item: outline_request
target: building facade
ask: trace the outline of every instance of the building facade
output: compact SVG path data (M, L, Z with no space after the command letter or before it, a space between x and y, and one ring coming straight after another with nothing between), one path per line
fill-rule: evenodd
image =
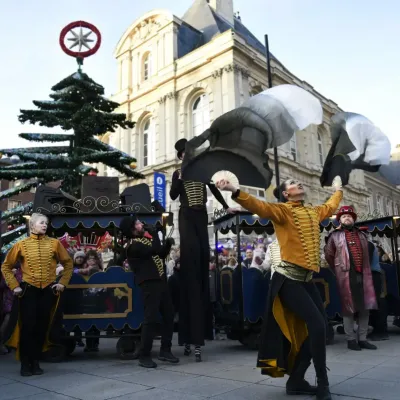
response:
M157 170L166 174L168 193L173 171L180 167L174 149L175 142L181 138L191 138L202 133L219 116L239 106L250 97L268 88L266 59L264 46L244 25L239 17L234 15L233 0L195 0L181 19L164 10L155 10L137 19L126 31L116 46L115 55L118 65L118 91L111 98L121 104L119 111L127 114L132 121L136 121L135 128L116 132L105 136L102 140L138 158L138 168L146 177L145 182L153 188L153 173ZM316 96L323 106L324 118L323 124L296 133L291 141L278 149L281 181L290 177L301 180L305 185L309 194L307 201L315 204L324 202L333 191L329 188L321 188L319 179L324 161L330 146L329 126L330 118L340 110L337 104L317 92L311 85L295 76L271 54L272 81L274 86L281 84L296 84ZM376 177L355 170L345 193L346 202L355 206L358 212L368 214L372 194L380 190L385 198L391 197L393 211L400 202L400 190L378 181ZM257 188L241 188L259 197L273 200L273 185L265 192ZM208 204L211 217L215 208L221 208L210 194ZM168 200L167 208L174 212L176 226L178 203ZM121 177L121 188L134 184L126 178ZM109 176L116 174L114 170L106 169L101 172ZM272 150L269 155L272 168L274 163Z

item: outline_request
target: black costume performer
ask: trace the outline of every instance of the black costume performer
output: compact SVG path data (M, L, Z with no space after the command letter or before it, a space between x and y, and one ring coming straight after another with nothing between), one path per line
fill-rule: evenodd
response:
M158 359L162 361L167 361L173 363L178 363L179 359L173 356L171 352L173 329L174 310L168 288L164 260L170 251L172 243L168 238L165 245L161 245L158 235L156 231L150 233L151 238L143 231L143 225L134 217L126 217L121 222L120 228L124 236L132 239L131 243L128 247L126 252L129 264L135 275L135 283L141 288L144 307L144 319L141 332L141 347L137 353L139 360L139 365L146 368L154 368L158 365L151 359L151 350L160 313L162 318L162 333L160 353ZM135 225L139 222L139 230Z
M233 192L232 198L246 209L262 217L271 219L280 246L281 262L275 269L271 282L261 334L257 366L262 369L262 373L274 377L282 377L285 373L290 375L286 388L287 394L317 394L317 400L331 400L326 365L326 321L322 299L312 280L313 272L318 272L320 267L320 235L319 226L320 222L335 212L343 196L339 184L335 185L337 191L325 204L318 206L305 206L303 200L296 200L283 203L268 203L257 199L231 186L224 189ZM318 387L314 387L304 380L305 374L313 358L318 383ZM283 198L283 192L288 196L289 186L303 187L298 182L289 180L282 184L279 192L275 189L277 198ZM218 183L223 190L225 183Z
M190 344L196 345L195 353L197 361L201 361L200 346L204 346L204 341L206 326L206 317L210 312L209 285L209 262L210 256L208 230L208 217L206 205L207 199L206 185L225 210L229 208L222 195L215 185L189 181L180 180L180 171L176 170L173 175L170 196L172 200L180 198L179 222L180 244L180 260L181 268L180 272L181 286L181 306L179 316L180 339L186 346L184 355L190 355ZM187 139L181 139L175 145L179 159L183 158Z

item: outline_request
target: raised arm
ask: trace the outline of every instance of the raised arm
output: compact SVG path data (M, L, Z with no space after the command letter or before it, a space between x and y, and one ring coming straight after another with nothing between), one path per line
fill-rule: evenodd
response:
M170 191L170 197L172 200L176 200L179 197L182 190L182 185L183 183L181 179L180 178L180 172L181 171L177 170L173 173L172 180Z
M226 211L229 207L228 204L226 202L221 193L218 189L214 184L208 184L208 186L211 192L218 201L223 207Z
M19 286L18 280L16 278L13 272L14 265L19 261L21 255L19 243L16 243L9 251L1 267L2 273L6 283L10 290L13 290Z
M342 180L341 180L340 176L336 176L333 181L332 186L335 190L335 192L330 198L327 202L322 205L315 207L315 209L318 213L320 222L327 218L331 217L335 213L338 208L340 203L343 198Z
M243 207L247 210L253 213L258 215L263 218L267 218L277 223L281 223L285 220L286 216L286 207L281 203L269 203L258 199L254 197L247 193L238 190L232 195L232 199Z
M338 190L329 198L327 202L321 205L316 207L316 210L319 216L319 220L320 222L330 217L335 213L338 208L340 203L343 198L343 192L340 190Z

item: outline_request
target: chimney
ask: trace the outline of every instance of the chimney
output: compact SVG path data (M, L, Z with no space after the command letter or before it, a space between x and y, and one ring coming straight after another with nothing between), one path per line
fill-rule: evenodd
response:
M208 2L211 8L220 16L228 22L233 26L234 26L234 15L233 0L208 0Z

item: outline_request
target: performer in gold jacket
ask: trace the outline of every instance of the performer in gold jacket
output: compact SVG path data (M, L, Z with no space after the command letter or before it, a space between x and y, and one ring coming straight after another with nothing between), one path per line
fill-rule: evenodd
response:
M72 276L73 266L72 260L62 244L56 239L46 236L48 221L46 216L39 214L33 214L29 221L30 233L29 237L18 242L10 249L2 266L2 272L7 285L19 299L19 318L15 329L7 345L17 348L17 356L21 361L21 376L41 375L44 371L40 368L39 360L46 341L46 337L57 303L57 295L62 292ZM18 260L21 264L22 276L22 281L20 285L11 271ZM64 269L60 282L56 283L56 270L58 262L62 264Z
M317 400L331 400L326 365L326 321L321 297L312 280L313 272L320 272L320 222L334 214L343 196L340 176L336 177L332 186L337 190L325 204L318 206L308 206L304 204L305 193L303 185L294 179L287 180L281 184L279 191L275 190L275 197L285 199L284 203L267 203L241 191L225 180L216 183L219 189L232 192L232 198L246 209L272 221L280 247L281 261L272 277L260 340L260 346L257 364L264 374L274 377L282 377L285 373L291 375L285 388L288 395L302 394L307 395L316 395ZM304 377L312 359L315 367L318 387L311 386Z

